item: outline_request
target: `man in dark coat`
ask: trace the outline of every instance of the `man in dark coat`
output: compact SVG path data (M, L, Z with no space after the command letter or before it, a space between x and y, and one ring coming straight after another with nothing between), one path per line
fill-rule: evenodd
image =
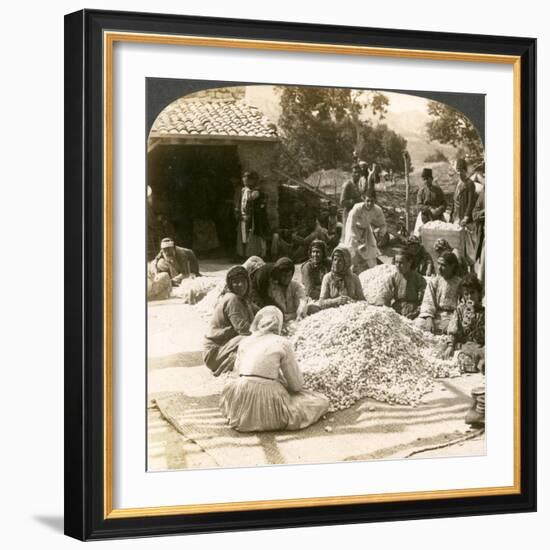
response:
M463 159L458 159L456 167L459 177L459 181L456 186L453 201L453 212L452 221L461 225L466 226L472 222L472 214L477 198L474 182L467 176L467 162Z
M355 204L363 202L359 186L361 175L360 165L356 164L352 168L352 179L343 184L340 200L340 204L343 210L342 217L342 225L343 231L345 231L346 221L349 213ZM344 234L342 234L342 241L344 238Z
M485 240L484 236L485 230L485 206L484 189L479 193L477 201L472 214L473 220L475 222L477 231L477 245L475 259L475 268L482 286L484 287L485 279Z
M237 245L236 250L239 257L246 258L250 256L258 256L264 258L266 255L266 240L269 235L269 225L267 215L267 199L264 192L260 188L258 175L255 171L245 172L243 179L243 187L240 194L239 212L239 216L237 232Z
M433 174L431 168L424 168L421 175L424 183L424 187L420 188L417 194L417 204L418 212L422 217L422 223L426 223L433 220L442 220L446 207L446 203L444 194L441 188L433 183Z

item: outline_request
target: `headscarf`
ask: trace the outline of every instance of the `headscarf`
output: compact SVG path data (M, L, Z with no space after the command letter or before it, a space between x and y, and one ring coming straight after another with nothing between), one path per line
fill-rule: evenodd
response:
M321 259L321 263L322 263L326 260L327 256L327 250L326 243L323 241L319 239L314 239L311 243L309 247L309 254L311 258L311 253L313 249L317 249L321 251L322 258Z
M352 262L351 261L351 254L349 249L343 245L338 245L333 251L331 255L331 267L329 285L330 293L331 297L341 296L345 294L349 296L352 291L351 284L352 284L351 269ZM333 262L335 254L339 254L343 256L344 262L344 269L340 272L335 272L333 268Z
M442 238L439 238L435 241L434 246L434 250L439 253L445 251L452 251L452 247L451 246L446 240Z
M262 266L265 265L264 260L258 256L250 256L242 265L247 271L250 277Z
M273 266L272 270L270 275L271 279L278 283L280 282L281 275L285 273L290 273L294 274L295 268L294 262L288 257L284 257L277 260Z
M251 325L250 330L253 334L266 334L271 333L276 334L280 334L283 324L283 314L280 309L274 306L267 306L258 311Z
M482 284L474 273L468 273L462 280L459 286L459 293L463 305L462 318L461 320L463 329L468 330L471 328L476 328L476 325L482 324L477 330L484 330L484 320L480 323L478 313L484 311L480 302L476 303L470 300L466 301L464 299L464 290L473 290L477 292L479 298L481 298L482 292Z
M404 257L409 263L411 267L412 268L413 268L414 262L414 255L409 248L400 248L395 251L395 255L394 258L399 255Z
M350 249L343 245L337 245L333 251L331 257L331 271L334 276L338 277L342 277L348 274L352 264L351 255ZM344 260L344 268L343 272L339 273L334 272L333 267L333 261L334 257L337 253L342 255Z
M246 269L243 266L239 265L238 266L234 266L229 269L226 275L226 286L222 292L222 296L228 292L233 292L232 285L232 281L236 278L242 277L246 278L248 284L247 291L245 297L249 294L251 288L251 284L249 275Z
M411 235L407 238L406 245L406 249L410 251L415 257L421 255L421 249L422 247L421 242L419 237L415 235Z
M252 278L252 284L253 288L252 295L252 299L258 306L262 307L276 304L270 295L270 286L272 281L279 283L281 273L290 272L294 273L294 263L288 258L282 258L273 263L267 263L259 267L255 272Z
M162 239L160 247L161 247L161 250L167 248L175 247L175 243L173 239L167 237Z
M459 262L457 257L453 252L447 251L441 254L440 258L444 261L445 265L454 267L453 268L453 276L455 276L458 268L459 266Z
M459 288L459 294L462 295L465 290L473 290L477 292L481 296L483 288L481 283L477 277L475 273L467 273L461 281Z

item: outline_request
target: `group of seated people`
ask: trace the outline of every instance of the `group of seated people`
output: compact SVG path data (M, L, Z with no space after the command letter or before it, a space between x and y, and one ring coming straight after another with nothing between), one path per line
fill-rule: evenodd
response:
M282 258L273 263L265 263L260 257L251 257L242 265L232 267L226 274L226 286L215 308L204 344L204 362L215 376L234 370L239 374L238 378L230 378L223 392L221 408L231 427L241 431L301 429L317 421L328 409L328 401L324 395L302 390L303 381L290 343L281 333L284 323L300 319L324 309L365 300L360 280L351 270L352 265L350 251L339 244L328 259L325 241L315 240L310 245L309 258L301 267L303 284L293 279L296 265L288 258ZM460 267L459 258L450 250L443 251L437 262L438 273L427 281L416 269L414 254L407 248L396 253L394 262L397 270L385 284L377 305L389 306L427 331L448 336L445 348L441 350L441 357L450 357L460 345L473 343L476 360L483 366L484 330L484 309L481 303L482 287L474 273L458 276Z
M220 407L230 426L238 431L245 432L302 429L314 423L328 411L329 401L324 395L303 389L303 379L289 341L281 335L284 320L296 315L303 302L295 291L299 284L292 280L294 266L290 260L267 265L259 258L248 258L246 266L233 266L226 275L226 286L214 310L210 328L205 339L203 359L206 365L217 376L224 372L235 370L239 376L229 379L223 390ZM283 299L288 307L297 310L291 314L274 305L263 305L266 300L272 301L274 295Z
M309 315L330 307L335 307L358 300L365 300L359 278L351 272L351 260L349 250L340 245L335 248L329 261L326 256L326 246L325 241L315 240L310 245L310 259L301 266L303 284L294 280L295 264L290 258L281 258L273 263L265 263L260 257L252 256L241 266L233 266L226 275L226 286L215 308L205 346L205 363L216 376L233 368L236 351L243 335L247 335L255 315L260 309L270 306L277 308L282 314L283 323L300 320Z

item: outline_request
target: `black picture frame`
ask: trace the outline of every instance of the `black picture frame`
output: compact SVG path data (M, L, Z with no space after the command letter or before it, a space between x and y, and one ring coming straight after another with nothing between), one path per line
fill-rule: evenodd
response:
M536 511L536 338L537 320L536 255L536 39L528 38L426 32L183 16L143 13L84 10L65 16L65 533L80 540L307 526ZM106 517L105 509L104 358L104 242L105 236L103 173L104 165L103 87L104 83L103 32L111 31L276 41L416 50L517 56L521 67L520 188L521 209L520 246L520 381L520 490L516 494L303 507L130 517Z

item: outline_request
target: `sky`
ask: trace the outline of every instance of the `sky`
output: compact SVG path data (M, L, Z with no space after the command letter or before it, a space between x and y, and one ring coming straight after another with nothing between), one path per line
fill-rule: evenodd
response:
M384 91L383 93L390 99L390 110L396 114L411 111L417 111L426 113L426 119L428 119L427 110L427 104L428 100L420 97L398 93Z

